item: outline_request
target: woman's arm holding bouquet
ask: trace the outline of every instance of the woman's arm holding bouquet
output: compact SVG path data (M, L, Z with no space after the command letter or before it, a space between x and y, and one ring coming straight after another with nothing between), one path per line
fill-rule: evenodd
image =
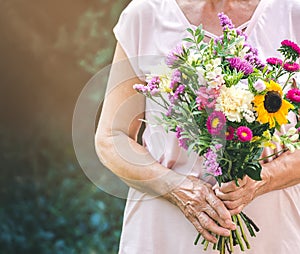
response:
M220 188L216 187L215 191L217 196L224 201L225 204L232 214L237 214L243 210L243 208L255 198L261 195L269 192L275 190L283 189L300 183L300 150L296 150L296 151L292 153L288 151L284 153L280 156L274 160L268 163L262 164L261 181L256 181L246 176L241 180L239 182L239 187L233 182L226 183L222 184Z

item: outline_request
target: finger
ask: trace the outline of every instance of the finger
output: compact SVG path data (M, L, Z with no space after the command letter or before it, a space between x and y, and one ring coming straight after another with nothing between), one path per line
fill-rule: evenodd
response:
M232 210L233 210L241 206L245 206L245 204L243 200L244 199L237 199L239 200L231 201L224 201L224 203L227 208L227 209Z
M209 217L206 213L202 212L200 212L197 217L198 221L199 220L201 227L207 231L211 232L215 234L225 236L229 236L230 234L230 230L224 228L216 224L216 222Z
M232 210L229 210L231 215L235 215L240 213L244 208L243 204L242 206L240 206Z
M196 229L202 236L204 238L210 242L215 243L217 243L217 238L210 233L209 232L208 230L201 226L201 225L199 221L196 217L189 214L187 217L192 224L193 224Z
M221 225L232 230L236 229L235 228L235 224L232 222L230 213L223 202L218 198L213 194L215 193L211 193L206 196L206 200L210 206L212 210L213 210L216 212L216 216L215 214L212 215L216 217L214 219Z
M219 189L223 192L225 193L235 191L244 186L245 185L246 185L248 179L246 175L243 179L238 179L238 186L235 181L228 182L226 183L222 183L220 188Z
M224 201L233 201L238 199L242 196L243 192L243 188L241 188L231 192L225 193L224 193L218 189L215 190L215 193L217 197Z
M219 189L224 193L235 191L239 188L238 187L235 182L231 181L232 182L222 183Z

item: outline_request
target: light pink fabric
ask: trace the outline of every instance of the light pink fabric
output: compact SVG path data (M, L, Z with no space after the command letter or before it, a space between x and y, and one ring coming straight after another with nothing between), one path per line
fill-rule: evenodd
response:
M130 188L124 216L123 228L120 246L120 254L185 254L218 253L211 250L203 251L201 246L194 246L193 242L197 234L193 226L184 216L177 207L160 198L155 198ZM142 56L162 56L177 45L187 35L186 27L195 27L189 23L181 11L175 0L133 0L123 12L114 30L115 36L130 59L137 75L141 76L149 71L149 64L159 63L161 57L152 57L148 58ZM283 190L271 192L256 199L243 211L254 220L262 230L256 237L250 239L252 248L245 253L250 254L292 254L300 253L300 184ZM300 43L300 0L262 0L256 10L246 29L251 44L258 48L262 58L278 55L276 51L283 39L289 39ZM166 134L161 127L147 126L143 137L145 145L154 158L166 167L184 174L192 174L208 181L203 175L201 159L194 155L189 157L186 152L180 149L173 133ZM158 106L147 100L146 111L146 118L150 119L152 114L160 110ZM241 253L237 247L234 253Z

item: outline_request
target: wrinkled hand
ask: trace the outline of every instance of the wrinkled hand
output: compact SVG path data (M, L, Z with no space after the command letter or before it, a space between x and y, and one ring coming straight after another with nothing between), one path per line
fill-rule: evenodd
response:
M259 182L254 180L253 180L247 176L246 176L241 180L240 178L238 182L239 186L238 187L234 181L233 181L226 183L222 183L221 186L215 185L213 189L215 190L216 196L220 198L224 203L229 210L231 214L232 215L240 213L246 205L250 203L257 195L257 191L259 186Z
M217 241L216 237L211 234L212 233L225 236L230 236L230 230L235 230L235 224L232 222L230 213L221 200L216 197L211 185L203 182L197 178L189 175L182 184L170 193L168 195L167 199L180 208L189 221L193 224L199 233L208 241L216 243Z

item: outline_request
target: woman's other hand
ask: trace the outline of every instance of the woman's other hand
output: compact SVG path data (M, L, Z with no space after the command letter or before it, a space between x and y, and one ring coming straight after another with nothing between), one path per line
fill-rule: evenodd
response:
M199 233L208 241L216 243L217 241L216 237L212 235L212 233L225 236L230 236L230 230L235 230L235 224L232 222L230 213L222 202L215 194L210 184L205 183L193 176L188 176L179 186L164 196L168 200L180 208L189 221L193 224Z
M263 182L252 180L250 177L246 176L242 179L239 179L238 182L239 186L236 185L235 180L227 183L222 183L221 186L215 185L213 189L215 190L216 196L220 198L224 203L229 210L232 215L240 213L246 205L250 203L254 198L258 196L259 191L258 191Z

